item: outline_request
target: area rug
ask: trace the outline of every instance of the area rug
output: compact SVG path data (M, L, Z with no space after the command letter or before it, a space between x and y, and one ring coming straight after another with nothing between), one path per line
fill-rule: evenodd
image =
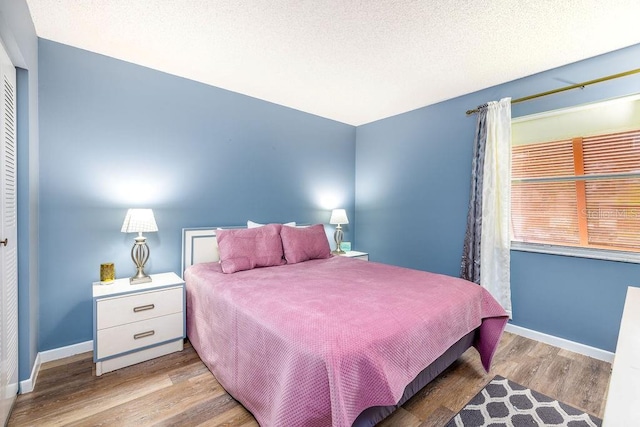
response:
M467 404L445 427L479 427L483 426L500 427L556 426L579 427L601 427L601 420L586 413L535 391L527 388L502 377L497 376L474 397Z

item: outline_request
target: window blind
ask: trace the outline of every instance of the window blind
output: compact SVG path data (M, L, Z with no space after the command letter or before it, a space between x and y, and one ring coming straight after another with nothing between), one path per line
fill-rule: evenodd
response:
M640 129L631 131L514 146L512 152L512 238L517 241L587 247L640 252Z

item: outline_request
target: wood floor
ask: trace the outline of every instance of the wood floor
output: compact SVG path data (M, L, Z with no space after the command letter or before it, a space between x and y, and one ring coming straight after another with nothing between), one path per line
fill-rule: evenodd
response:
M227 394L200 360L191 346L187 343L184 351L95 377L91 352L43 365L33 393L19 395L8 426L144 426L148 425L185 426L257 426L255 419L243 407ZM487 375L481 366L478 354L473 348L469 350L447 370L379 425L383 427L442 426L495 375L500 375L602 418L607 387L611 370L610 364L553 347L505 332L495 357L491 373Z

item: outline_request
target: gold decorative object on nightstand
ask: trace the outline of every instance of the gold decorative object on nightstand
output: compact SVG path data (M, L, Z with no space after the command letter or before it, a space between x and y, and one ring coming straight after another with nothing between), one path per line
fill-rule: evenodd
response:
M102 263L100 266L100 284L110 284L114 282L115 278L115 268L114 263Z

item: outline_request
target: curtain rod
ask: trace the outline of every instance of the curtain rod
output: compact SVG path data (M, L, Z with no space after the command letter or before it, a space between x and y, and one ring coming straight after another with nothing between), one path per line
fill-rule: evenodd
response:
M624 72L607 76L592 80L544 92L516 99L511 101L511 104L522 102L541 97L554 94L561 92L578 88L583 88L586 86L631 75L633 74L640 73L640 68ZM474 114L478 112L480 107L472 110L466 110L466 115Z

